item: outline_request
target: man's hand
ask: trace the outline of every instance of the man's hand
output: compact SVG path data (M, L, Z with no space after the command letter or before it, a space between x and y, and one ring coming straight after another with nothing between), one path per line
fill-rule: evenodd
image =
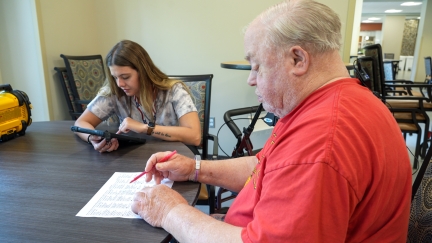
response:
M133 212L139 215L147 222L151 225L155 227L163 227L164 222L168 214L172 209L178 205L183 204L188 205L187 201L178 193L165 185L157 185L153 187L147 187L142 189L135 194L134 200L131 208Z
M161 159L170 153L169 151L166 152L160 152L152 155L147 162L145 170L149 173L146 174L146 182L152 181L153 175L156 183L156 184L160 184L163 179L167 178L173 181L185 181L189 180L194 177L195 169L195 160L184 156L179 154L175 154L168 160L166 162L158 163Z

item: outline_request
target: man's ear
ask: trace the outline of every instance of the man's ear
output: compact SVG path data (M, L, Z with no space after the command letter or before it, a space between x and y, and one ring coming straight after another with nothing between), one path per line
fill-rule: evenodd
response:
M294 67L292 71L294 75L299 76L304 75L307 71L308 70L310 61L308 52L307 52L302 48L299 46L294 46L290 48L289 52L290 56L294 62Z

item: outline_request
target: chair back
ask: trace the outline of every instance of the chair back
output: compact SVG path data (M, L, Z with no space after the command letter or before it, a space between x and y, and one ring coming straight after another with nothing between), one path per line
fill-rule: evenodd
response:
M213 150L211 155L211 159L216 159L218 156L218 140L216 135L209 134L210 104L211 100L211 87L213 75L211 74L206 74L202 75L168 75L168 78L183 81L190 91L192 99L196 107L201 125L201 136L202 138L200 146L194 146L188 145L188 148L196 155L201 155L202 159L208 159L209 145L209 140L213 141ZM216 209L215 186L202 184L200 192L198 196L197 205L208 205L210 214L214 214Z
M356 76L362 81L363 81L365 86L367 87L376 94L380 95L381 93L381 87L380 83L378 79L377 64L374 58L366 56L362 56L357 59ZM366 74L367 76L364 75Z
M386 96L385 91L385 79L383 62L382 49L380 44L372 44L374 45L369 45L364 47L364 55L373 58L375 63L376 63L376 72L377 70L375 77L376 77L380 87L380 94L383 99Z
M384 61L383 63L384 75L385 81L388 81L395 80L395 75L393 67L393 63L389 61Z
M71 89L70 82L67 73L67 69L64 67L55 67L54 70L56 71L58 79L62 88L64 95L68 108L69 113L71 116L72 120L76 120L83 111L83 109L82 105L75 103L75 98L73 93Z
M105 73L102 56L100 55L78 56L71 56L62 54L60 55L64 60L69 80L70 82L70 87L74 98L75 96L75 103L82 104L86 105L95 97L105 81Z
M399 126L403 134L405 139L407 134L417 133L416 146L414 156L415 160L414 163L414 167L417 168L417 159L421 152L421 147L420 143L422 136L426 139L427 130L422 131L418 121L421 119L425 122L427 128L430 120L422 107L422 101L415 100L412 102L401 100L397 101L393 100L389 97L389 94L397 95L408 91L400 89L401 93L393 87L388 86L385 79L381 45L379 43L363 47L365 51L365 56L371 57L377 65L376 65L376 75L371 75L376 77L380 85L380 99L386 104L398 123Z
M168 75L170 79L174 79L183 81L189 89L191 93L192 98L197 109L201 125L202 139L201 146L198 148L203 150L201 154L204 160L207 156L209 147L208 148L209 128L210 111L211 91L211 87L213 75L211 74L206 74L202 75Z

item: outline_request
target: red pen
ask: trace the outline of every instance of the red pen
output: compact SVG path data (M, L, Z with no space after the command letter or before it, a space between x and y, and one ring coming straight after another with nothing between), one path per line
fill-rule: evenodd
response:
M165 162L169 159L175 154L178 152L175 150L173 151L161 159L158 163ZM149 173L145 171L143 172L137 176L132 180L129 182L131 183L135 181L147 173Z

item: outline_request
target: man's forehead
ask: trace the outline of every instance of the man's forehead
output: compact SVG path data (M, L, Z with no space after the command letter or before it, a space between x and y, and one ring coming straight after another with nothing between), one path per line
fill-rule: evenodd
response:
M251 24L246 31L244 37L245 58L245 59L249 61L255 57L257 53L256 52L260 49L263 44L264 38L263 33L259 31L260 30L255 27L257 26Z

